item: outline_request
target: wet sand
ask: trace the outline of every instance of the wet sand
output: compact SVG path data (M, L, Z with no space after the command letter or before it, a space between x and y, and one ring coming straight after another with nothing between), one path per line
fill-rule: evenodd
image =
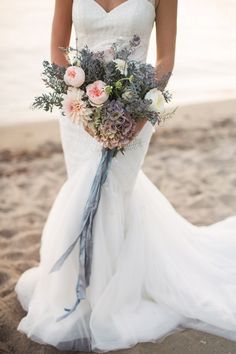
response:
M15 329L25 313L18 302L13 288L21 273L28 268L38 264L40 239L43 226L56 195L66 178L66 174L59 134L57 120L46 123L35 123L0 127L0 255L0 353L29 354L49 354L61 353L51 346L43 346L33 342ZM179 213L193 223L200 225L206 225L236 213L236 101L225 101L200 105L180 107L172 120L166 121L165 125L158 128L152 138L143 167L145 173L171 202ZM118 352L122 354L173 354L186 354L190 353L199 354L236 354L236 343L219 337L187 329L185 332L172 334L161 343L141 343L131 349Z

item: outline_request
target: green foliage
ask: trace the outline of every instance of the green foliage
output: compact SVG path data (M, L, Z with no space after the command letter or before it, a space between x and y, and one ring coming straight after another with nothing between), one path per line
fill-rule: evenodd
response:
M63 98L62 95L58 95L58 94L54 92L52 94L51 92L47 94L42 94L41 96L35 97L35 99L32 105L32 108L35 109L42 109L46 111L52 112L54 107L59 107L57 108L62 109L62 102Z
M101 121L101 117L100 110L91 106L86 95L86 86L98 80L101 80L106 83L106 91L109 95L109 100L103 105L106 109L108 103L112 101L122 102L127 113L135 119L146 117L154 125L171 116L171 113L160 114L148 109L152 101L145 98L146 93L152 89L156 88L162 91L164 98L167 103L171 100L172 96L165 88L172 73L170 72L157 79L160 76L156 68L149 64L139 61L130 59L130 56L140 44L140 37L135 34L128 43L123 39L118 39L111 47L111 58L113 54L113 59L120 59L125 61L126 75L120 72L115 61L105 58L105 51L93 51L86 45L79 51L70 47L68 48L61 48L64 52L69 62L69 65L78 65L84 70L85 76L85 81L79 88L85 92L83 100L87 101L88 107L93 108L93 114L88 123L93 124L96 130ZM63 96L67 93L69 86L65 83L64 78L66 68L47 61L43 61L43 71L41 75L46 88L52 90L35 98L32 106L33 110L37 108L52 112L54 106L62 110ZM114 103L110 106L118 110Z
M45 84L46 87L51 89L57 94L62 94L67 92L67 88L68 88L65 82L64 81L64 76L66 69L63 67L59 66L54 63L50 63L47 61L43 61L43 65L44 69L41 75L42 79Z

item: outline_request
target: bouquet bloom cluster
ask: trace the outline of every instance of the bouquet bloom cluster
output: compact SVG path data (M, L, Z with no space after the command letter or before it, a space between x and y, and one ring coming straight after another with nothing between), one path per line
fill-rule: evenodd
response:
M88 197L82 217L80 231L72 243L54 264L50 272L58 271L79 241L79 273L75 292L76 300L71 309L65 308L65 313L56 320L58 321L66 317L75 310L81 300L86 297L86 289L89 285L91 271L93 242L92 225L100 199L101 188L106 179L111 160L119 150L123 153L126 145L134 138L138 121L145 118L154 125L173 114L165 111L165 103L169 101L172 96L162 88L164 83L157 81L157 74L155 68L151 65L133 60L129 57L140 44L140 38L135 34L128 43L118 40L107 50L93 52L86 45L82 50L78 51L71 48L63 48L69 63L67 68L61 67L53 63L51 64L47 61L43 61L44 69L42 77L45 84L51 91L35 98L33 108L40 108L50 112L55 106L62 110L62 114L76 123L81 123L88 132L101 143L102 154Z
M52 111L54 106L59 107L65 115L75 123L82 122L87 131L91 132L95 139L101 142L104 147L112 149L121 149L134 138L137 121L146 117L154 125L160 122L170 114L165 112L165 103L170 101L172 95L162 88L157 79L156 69L150 64L140 62L130 59L130 56L140 44L140 37L135 34L128 43L120 39L115 42L106 50L93 52L86 46L80 51L70 48L61 48L65 53L69 64L67 68L60 67L47 61L43 61L44 69L42 74L43 82L53 91L35 98L33 108L42 108L47 111Z

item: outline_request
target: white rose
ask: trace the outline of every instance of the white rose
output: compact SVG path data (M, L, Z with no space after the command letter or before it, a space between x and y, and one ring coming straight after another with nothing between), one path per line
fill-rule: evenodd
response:
M153 88L146 93L145 98L145 99L149 99L153 101L152 102L149 107L149 109L158 113L163 113L165 109L165 99L161 91L156 88Z
M121 59L114 59L116 60L112 60L116 63L116 67L121 73L122 74L127 75L127 66L125 61Z

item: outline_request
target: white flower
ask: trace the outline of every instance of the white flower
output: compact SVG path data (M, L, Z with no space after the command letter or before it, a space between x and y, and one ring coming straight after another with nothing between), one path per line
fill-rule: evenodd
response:
M74 64L75 66L80 67L81 66L81 62L77 57L76 60Z
M64 95L62 104L63 106L63 110L66 116L68 116L73 122L78 123L80 119L84 117L85 115L89 115L93 113L92 109L89 108L84 100L82 100L83 97L85 92L81 89L77 89L73 87L73 88L68 89L67 94Z
M128 89L129 90L124 91L122 95L122 98L128 101L133 98L134 95L132 91Z
M151 99L152 101L152 102L149 107L149 109L158 113L163 113L165 109L165 99L161 91L156 88L153 88L146 93L145 98L146 99Z
M85 79L85 74L84 70L80 67L76 66L69 66L66 70L64 77L64 80L67 85L75 87L79 87L84 83Z
M127 75L127 66L125 61L121 59L116 59L112 61L116 63L116 68L122 73L120 74Z

